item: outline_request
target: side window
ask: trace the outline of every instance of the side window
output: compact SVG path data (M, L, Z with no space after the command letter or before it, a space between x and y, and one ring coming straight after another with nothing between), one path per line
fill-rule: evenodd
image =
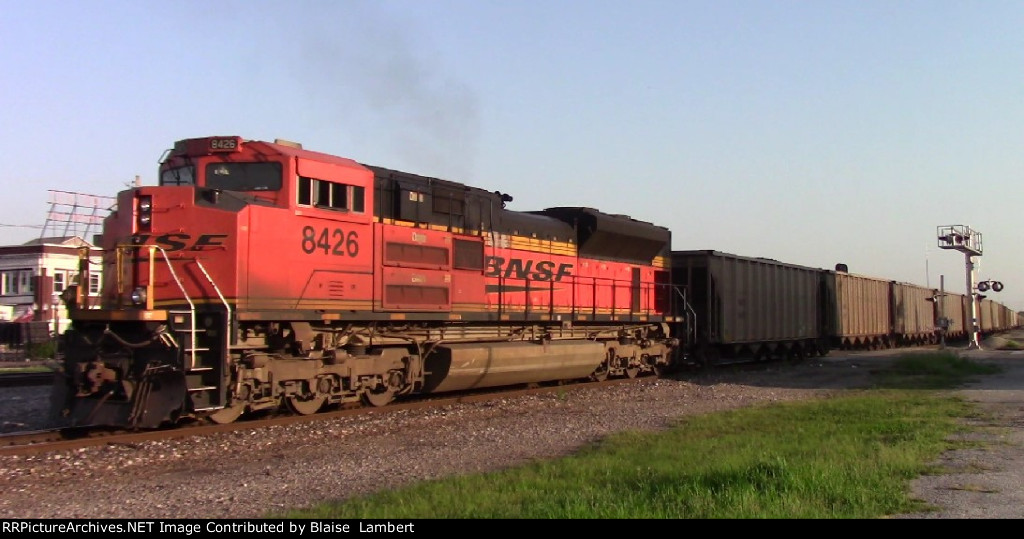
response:
M54 292L58 293L62 292L65 288L65 273L62 271L56 271L53 276L53 284Z
M332 184L329 182L317 180L316 183L317 188L315 192L314 205L325 208L329 208L334 207L331 202Z
M17 272L5 271L2 276L3 284L3 295L13 295L17 294L18 275Z
M2 279L2 295L25 295L34 293L33 270L9 270L3 272Z
M98 295L100 292L100 275L96 273L89 273L89 295Z
M299 177L297 193L297 203L300 205L312 205L312 185L315 180L307 177Z
M297 204L307 206L314 206L319 208L361 213L365 213L365 187L357 186L306 177L299 177L297 193Z

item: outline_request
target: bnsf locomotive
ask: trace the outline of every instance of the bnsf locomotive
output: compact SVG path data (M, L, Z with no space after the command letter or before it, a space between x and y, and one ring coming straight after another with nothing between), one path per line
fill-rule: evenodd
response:
M263 142L221 136L178 141L159 163L159 184L122 191L102 233L104 287L99 305L89 305L80 290L66 294L72 325L65 335L65 363L54 392L54 410L66 425L113 425L150 428L194 418L230 423L244 413L287 406L299 414L313 414L326 405L361 401L380 407L401 396L528 383L641 375L670 367L679 342L670 332L677 295L670 286L670 232L664 227L583 207L559 207L533 212L509 211L507 195L445 180L386 169L307 150L287 141ZM83 260L79 282L87 282L91 267Z

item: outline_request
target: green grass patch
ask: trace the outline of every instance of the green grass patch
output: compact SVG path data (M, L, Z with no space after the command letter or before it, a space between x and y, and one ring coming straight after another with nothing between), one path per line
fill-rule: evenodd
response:
M14 367L0 367L0 375L5 374L30 373L43 372L52 372L53 368L43 365L30 365L32 366Z
M933 464L940 453L955 446L947 438L962 428L958 419L976 412L969 403L937 391L921 391L916 387L949 387L989 368L947 354L938 357L906 356L878 375L885 380L873 388L828 399L776 404L686 418L665 432L627 432L614 435L571 456L492 473L458 476L272 516L295 518L458 518L462 519L707 518L875 518L927 509L908 496L910 479L937 471Z
M987 375L999 373L1003 369L994 365L977 363L947 351L937 351L924 353L906 354L893 361L891 365L875 372L873 378L873 385L878 388L921 389L944 389L953 388L975 379L977 375Z

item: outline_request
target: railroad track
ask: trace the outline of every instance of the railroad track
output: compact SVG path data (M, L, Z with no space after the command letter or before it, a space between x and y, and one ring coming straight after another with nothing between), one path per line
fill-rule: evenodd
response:
M600 382L589 382L514 389L493 389L438 396L426 395L415 400L393 403L383 407L361 406L334 410L308 415L281 415L270 417L241 420L228 424L195 423L164 429L140 431L129 431L118 429L59 429L13 433L0 435L0 456L28 455L106 445L129 445L152 441L198 436L206 436L218 433L265 428L274 426L317 421L367 414L388 414L401 411L479 402L588 388L606 387L626 383L637 383L658 379L652 375L633 379L611 379Z
M54 374L51 370L44 372L27 372L5 373L0 373L0 387L17 387L34 386L51 385L53 382Z

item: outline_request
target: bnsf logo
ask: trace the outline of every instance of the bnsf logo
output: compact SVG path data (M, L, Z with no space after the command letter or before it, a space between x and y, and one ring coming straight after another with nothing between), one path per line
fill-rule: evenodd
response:
M534 261L515 258L507 260L503 257L489 256L485 258L485 276L535 280L540 281L561 281L563 277L572 275L571 271L573 264L562 263L557 265L552 261L539 261L534 266Z
M196 251L202 250L206 247L223 247L223 241L229 235L217 234L209 234L201 235L193 241L192 236L188 234L180 233L169 233L154 237L148 234L139 234L132 236L131 240L134 245L143 245L149 243L155 244L167 251L189 250Z

